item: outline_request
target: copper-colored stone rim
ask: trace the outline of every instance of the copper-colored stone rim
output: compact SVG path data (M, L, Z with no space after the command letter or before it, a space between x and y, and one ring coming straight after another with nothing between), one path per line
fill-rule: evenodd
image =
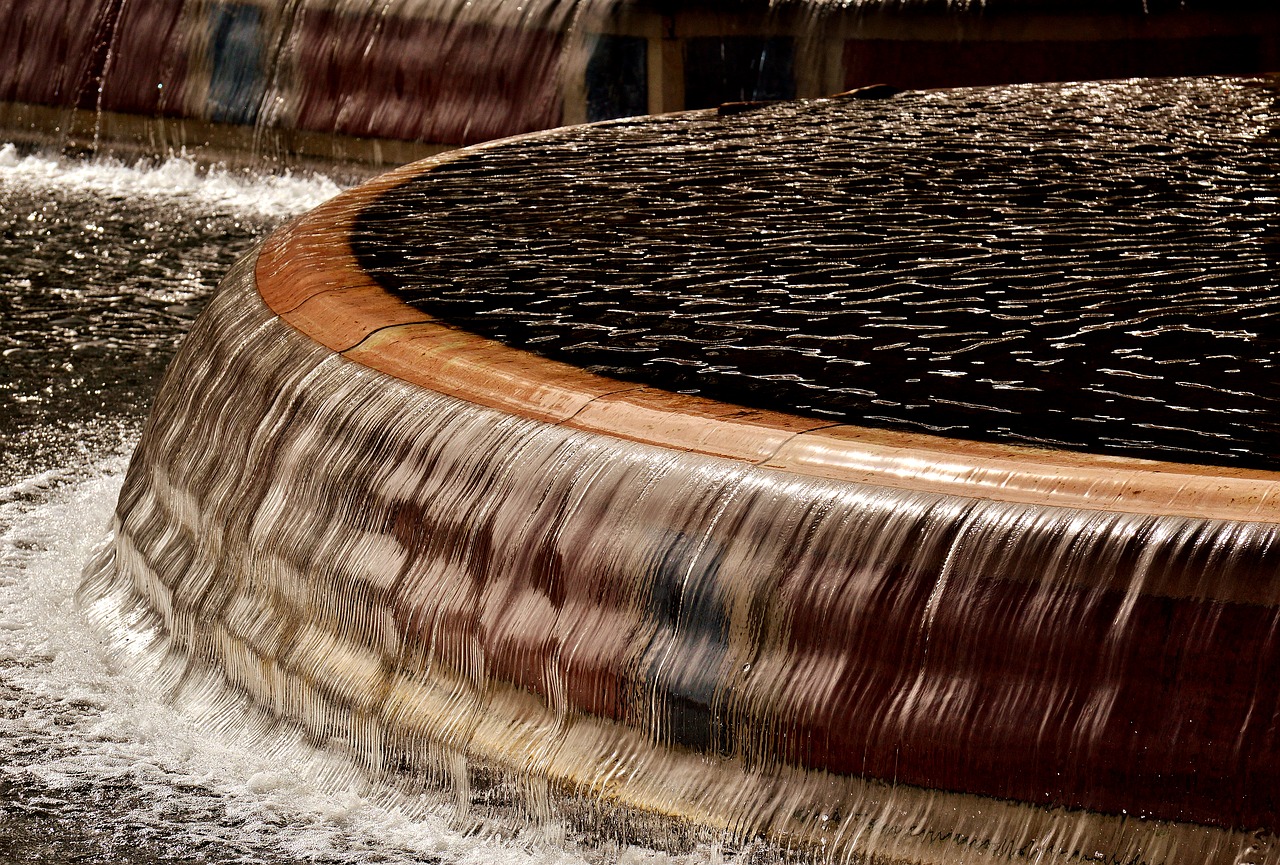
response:
M277 230L263 244L254 270L259 291L270 309L303 334L351 360L422 387L527 418L665 447L737 460L794 474L998 501L1136 513L1280 523L1280 473L1149 460L969 441L837 424L789 414L751 409L607 378L463 331L412 307L382 289L355 261L348 236L356 216L385 192L437 166L518 139L506 139L452 152L398 168L344 193Z

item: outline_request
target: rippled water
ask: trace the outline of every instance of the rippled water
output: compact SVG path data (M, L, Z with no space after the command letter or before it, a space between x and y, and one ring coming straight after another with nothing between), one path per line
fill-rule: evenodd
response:
M116 446L136 431L164 367L210 291L233 261L286 216L312 206L339 189L327 180L262 178L220 171L206 172L180 158L136 171L114 163L78 163L19 153L11 144L0 147L0 350L5 374L0 379L0 434L7 444L0 458L0 484L15 482L36 470L57 470L85 454Z
M888 99L795 102L724 115L715 112L609 123L500 146L445 165L391 193L361 220L356 251L381 280L415 305L462 326L603 373L726 400L863 424L1197 462L1280 468L1276 437L1280 238L1275 167L1280 158L1280 89L1270 79L1184 79L907 92Z
M154 382L209 288L240 250L290 213L306 208L336 188L324 180L273 180L199 171L181 160L143 169L43 159L0 148L1 249L4 455L0 491L0 858L48 862L409 862L576 862L575 854L528 839L512 841L458 833L432 808L350 780L350 767L297 743L297 761L279 761L223 732L193 725L139 681L120 674L70 602L81 566L115 499L125 451L133 441ZM1217 173L1186 176L1237 178L1218 190L1228 217L1185 225L1216 233L1217 259L1167 258L1168 270L1214 271L1175 334L1195 334L1223 305L1265 315L1271 212L1263 176L1237 175L1219 165ZM1202 141L1213 152L1272 147L1271 120L1254 84L1218 82L1178 110L1208 112L1215 98L1224 107L1213 128L1236 131ZM575 227L591 269L608 264L607 247L593 244L593 222L557 218L501 230L497 252L537 281L549 274L535 253L549 226ZM1103 344L1086 343L1077 368L1103 375L1118 395L1103 398L1142 403L1148 391L1115 389L1129 365L1170 359L1119 354L1099 364ZM900 368L950 369L967 351L907 353L939 331L922 330L877 341L885 353L900 352ZM632 332L635 313L613 313L616 292L568 299L565 310L592 303L603 333L614 330L621 346L652 348ZM740 299L675 293L700 329L742 316ZM847 276L921 264L906 258L908 230L896 252L855 264L828 249L819 267ZM1071 236L1123 244L1141 228L1136 207L1103 227L1078 221ZM713 124L759 127L764 118L750 114L692 121L682 128L715 141ZM963 320L970 286L954 272L937 280ZM1000 332L1016 345L1036 345L1036 325L1013 316ZM677 197L675 210L688 216L684 240L710 230L704 212ZM691 285L695 264L648 250L656 265ZM857 107L875 117L907 104L927 114L931 95ZM943 196L927 224L961 223L965 213ZM759 381L776 382L784 360L811 356L783 345ZM1175 124L1168 159L1180 166L1191 147L1182 125ZM798 242L773 224L737 241ZM806 305L774 304L783 321L819 319ZM880 209L881 226L908 225L921 214ZM1259 397L1270 376L1229 372L1246 380L1245 396ZM881 171L855 176L871 186L902 153L889 143ZM969 137L984 136L991 110L973 108ZM1075 326L1084 335L1091 316L1115 311L1100 297ZM737 337L720 345L693 329L704 350L744 349ZM1108 267L1096 263L1069 269L1105 281ZM564 179L548 175L527 188L562 191ZM987 218L1011 205L1007 191L987 202ZM1019 286L1025 298L1056 297L1034 282ZM930 308L903 282L913 317ZM567 354L600 348L595 336L569 344ZM750 187L752 157L742 153L734 164ZM757 250L750 261L787 263L787 255ZM441 199L455 231L467 212ZM1095 88L1079 88L1080 99L1104 111ZM648 135L643 125L615 125L621 137ZM1116 117L1104 113L1098 127L1115 141ZM660 345L657 357L674 358L678 334ZM653 227L658 239L679 234L679 222ZM1203 352L1182 357L1189 368L1215 359ZM622 861L644 861L644 851L612 851ZM1019 383L984 375L991 392ZM1211 382L1213 406L1233 394ZM1261 325L1258 337L1244 340L1270 356ZM718 235L708 248L728 248L735 235ZM934 244L934 263L959 251ZM564 156L578 146L552 142L552 155ZM1153 98L1141 115L1172 110ZM1156 151L1134 150L1135 159L1156 163ZM1083 158L1065 148L1046 162ZM949 169L958 175L977 162L972 156ZM476 256L481 275L500 263ZM1011 355L1011 344L995 342L989 352ZM1126 213L1113 199L1100 213ZM617 370L610 348L600 368ZM797 339L813 338L813 328L797 327ZM983 282L984 299L1004 290ZM900 421L917 423L903 401ZM959 384L981 380L968 367ZM508 200L518 188L495 185ZM650 218L637 199L636 221ZM803 113L813 107L801 105L776 110ZM657 308L649 318L679 318ZM1233 339L1223 325L1214 339Z

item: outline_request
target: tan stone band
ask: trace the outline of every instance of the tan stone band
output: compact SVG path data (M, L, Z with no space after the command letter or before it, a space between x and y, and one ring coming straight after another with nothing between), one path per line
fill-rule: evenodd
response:
M303 334L356 362L429 389L517 415L630 440L736 460L803 475L975 498L1073 508L1280 523L1280 473L1168 462L977 442L838 424L784 413L756 410L602 377L449 326L410 306L382 289L355 261L348 236L357 214L387 191L439 165L505 142L500 141L452 152L404 166L345 193L278 230L264 243L256 267L257 286L269 307Z

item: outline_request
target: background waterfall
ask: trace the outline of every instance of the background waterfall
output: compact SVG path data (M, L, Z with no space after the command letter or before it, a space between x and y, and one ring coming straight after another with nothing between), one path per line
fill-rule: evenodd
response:
M147 168L28 155L4 147L0 152L0 224L3 380L0 438L4 440L0 501L0 857L8 861L186 864L192 861L296 862L419 861L437 854L454 860L531 861L447 830L438 820L412 821L352 788L323 788L325 757L300 747L292 764L268 760L209 729L198 728L147 684L105 659L101 631L90 628L73 601L84 563L111 519L126 461L164 368L218 279L257 237L289 215L318 204L338 188L323 178L246 177L236 172L204 172L178 159Z
M1274 631L1275 526L1010 505L800 478L518 419L414 388L342 359L282 325L255 297L247 260L231 275L171 369L122 493L113 535L84 589L83 602L181 700L207 705L206 722L224 725L256 705L259 731L293 724L397 785L444 784L460 817L519 811L597 842L682 848L689 826L662 824L663 814L701 814L707 838L739 844L779 833L812 852L980 862L1005 856L1091 861L1096 849L1130 862L1234 861L1242 855L1272 856L1267 840L1216 836L1159 821L1191 814L1223 826L1271 819L1252 779L1271 772L1270 716L1233 703L1219 664L1238 639L1256 646ZM1273 652L1232 656L1230 676L1248 679L1253 700L1267 704ZM1217 756L1185 763L1183 706L1194 722L1221 724ZM1179 660L1183 645L1164 636L1170 616L1194 637L1204 671ZM1043 798L1118 814L1110 819L1003 803ZM953 799L937 799L931 786L996 796ZM1173 682L1145 671L1164 664L1183 667ZM209 678L231 689L232 698L211 697ZM1021 768L1026 750L1038 753L1035 776ZM1190 708L1218 688L1211 712ZM1195 791L1172 805L1172 787Z
M251 158L279 165L314 157L356 158L377 164L400 163L449 147L565 124L713 106L724 102L819 97L880 81L911 88L1154 76L1258 73L1280 65L1280 13L1266 0L1109 0L1073 4L1050 0L858 0L731 0L157 0L9 0L0 7L0 127L26 143L60 139L73 149L161 152L185 148L221 159Z

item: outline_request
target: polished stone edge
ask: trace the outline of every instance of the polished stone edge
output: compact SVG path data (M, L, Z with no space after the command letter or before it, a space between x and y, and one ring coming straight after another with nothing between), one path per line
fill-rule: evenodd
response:
M549 134L535 133L458 150L400 167L344 193L277 230L263 244L254 270L259 290L268 306L294 328L351 360L409 382L474 403L537 420L664 447L732 459L794 474L980 499L1119 512L1280 523L1280 473L979 442L838 424L782 413L757 410L602 377L458 329L412 307L382 289L355 260L348 236L359 213L393 188L437 166L515 141Z

